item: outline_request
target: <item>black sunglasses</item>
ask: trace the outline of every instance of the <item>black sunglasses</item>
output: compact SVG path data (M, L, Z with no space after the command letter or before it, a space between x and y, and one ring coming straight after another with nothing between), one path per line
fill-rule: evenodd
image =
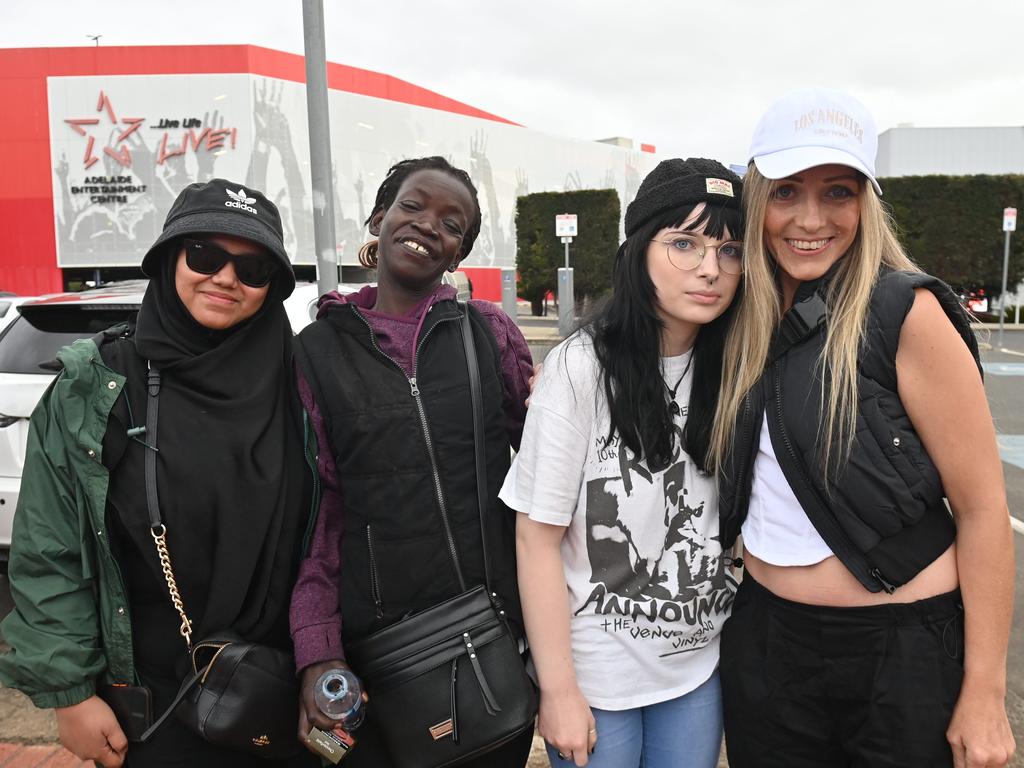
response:
M187 267L198 274L211 275L220 271L229 260L233 263L236 276L245 285L256 288L263 287L269 283L276 268L275 264L263 257L252 255L234 255L210 241L186 238L182 241L185 251Z

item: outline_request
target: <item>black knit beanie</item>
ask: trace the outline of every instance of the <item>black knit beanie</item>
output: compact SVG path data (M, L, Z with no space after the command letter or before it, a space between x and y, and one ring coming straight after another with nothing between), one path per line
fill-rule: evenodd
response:
M689 158L685 160L676 158L662 161L643 180L635 198L627 207L625 218L625 233L628 238L643 224L656 215L670 209L706 202L739 210L741 202L742 181L739 176L716 161L703 158Z

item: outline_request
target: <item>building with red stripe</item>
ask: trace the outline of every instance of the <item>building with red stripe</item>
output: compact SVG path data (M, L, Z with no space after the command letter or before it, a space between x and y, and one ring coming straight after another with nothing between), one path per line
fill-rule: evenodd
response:
M262 190L282 209L287 247L298 270L312 278L315 261L303 57L260 47L233 46L99 47L0 50L0 152L7 181L0 188L0 289L32 295L61 290L79 279L135 276L145 248L155 239L172 200L186 184L219 176ZM528 192L611 187L627 202L656 159L649 144L634 150L630 142L595 142L548 135L388 75L331 63L328 69L337 253L343 269L355 267L358 248L368 236L363 225L380 182L393 162L408 157L439 154L469 171L479 189L484 226L473 252L464 264L479 297L498 299L501 267L515 266L515 198Z

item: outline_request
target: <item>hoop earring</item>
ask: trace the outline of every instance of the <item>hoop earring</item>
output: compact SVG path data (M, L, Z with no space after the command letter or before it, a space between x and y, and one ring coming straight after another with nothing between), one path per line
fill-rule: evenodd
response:
M458 268L458 262L453 261L447 268L446 272L447 271L450 273L454 273Z
M362 245L358 253L358 259L360 264L367 269L376 269L377 267L379 244L379 240L371 240Z

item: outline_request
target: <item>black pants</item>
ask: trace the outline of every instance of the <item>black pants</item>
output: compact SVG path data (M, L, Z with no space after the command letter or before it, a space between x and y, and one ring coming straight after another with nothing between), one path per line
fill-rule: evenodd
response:
M952 753L945 736L963 677L963 610L959 590L912 603L856 608L818 607L791 602L774 595L746 574L722 633L720 674L723 694L725 736L730 768L933 768L952 765Z
M392 768L393 763L374 723L372 705L368 709L367 719L354 733L357 743L340 764L341 768ZM528 759L532 743L534 729L530 727L522 734L497 749L469 762L461 764L459 768L524 768Z

